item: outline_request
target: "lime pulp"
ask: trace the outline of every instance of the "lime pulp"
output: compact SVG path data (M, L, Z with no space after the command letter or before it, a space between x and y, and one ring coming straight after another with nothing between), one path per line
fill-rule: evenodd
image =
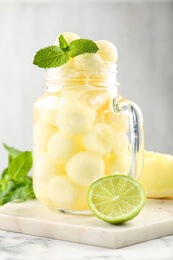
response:
M88 204L93 213L99 218L107 222L114 224L120 224L130 220L137 216L145 204L146 199L146 195L144 190L142 186L138 182L132 178L127 176L118 174L119 175L113 175L101 178L92 184L89 189L88 194Z

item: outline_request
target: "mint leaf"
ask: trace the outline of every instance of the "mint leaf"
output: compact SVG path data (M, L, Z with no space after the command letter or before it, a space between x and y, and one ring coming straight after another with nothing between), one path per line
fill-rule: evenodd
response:
M3 178L1 179L9 179L8 168L6 168L2 173L1 177Z
M61 34L59 37L59 44L61 49L65 51L68 51L69 47L69 46L65 39L63 35Z
M3 180L3 177L0 181L0 190L1 192L6 190L8 184L8 180L9 182L10 178L4 178Z
M30 199L34 199L35 197L35 196L32 186L32 179L30 182L24 181L22 183L18 183L18 185L16 185L16 189L14 190L12 195L10 199L12 201L16 201L16 200L18 201Z
M72 41L68 44L63 35L61 34L59 37L59 46L50 46L40 50L37 52L34 58L33 64L39 66L37 67L46 68L51 68L58 67L68 62L68 60L82 54L89 53L96 53L99 49L95 43L91 40L87 39L77 39Z
M32 156L31 152L26 151L21 153L9 164L8 171L9 176L15 180L21 179L21 178L25 177L30 170L32 166Z
M9 155L11 158L11 160L9 160L8 166L2 173L0 181L0 206L1 206L9 202L16 201L14 202L23 201L29 199L34 199L35 195L33 189L33 181L31 177L27 175L30 170L32 166L32 153L29 151L22 152L14 148L4 144L4 148L8 151Z
M96 44L92 41L87 39L79 39L72 41L69 45L69 53L68 51L69 56L73 58L74 57L82 54L89 53L96 53L99 49Z
M18 150L5 144L4 142L3 144L4 148L8 151L9 155L9 162L13 160L13 159L21 153L22 152Z
M12 180L8 181L6 188L3 192L1 189L0 196L0 206L8 202L12 202L15 201L19 202L20 201L24 201L28 199L34 199L35 197L35 196L32 185L32 179L30 179L30 182L26 181L19 182Z
M38 51L35 56L34 59L33 64L37 65L38 67L45 68L49 68L58 67L66 63L69 59L68 53L63 51L60 47L56 46L50 46L48 47L47 47Z
M15 189L15 182L12 180L10 180L9 182L8 180L5 190L0 190L0 206L10 201L11 201L11 197L13 193L13 192Z

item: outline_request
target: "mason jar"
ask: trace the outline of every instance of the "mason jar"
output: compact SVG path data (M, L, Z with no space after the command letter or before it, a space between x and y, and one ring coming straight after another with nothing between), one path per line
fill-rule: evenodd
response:
M87 67L83 66L77 69L59 68L54 68L46 70L45 83L45 94L36 100L33 110L34 117L33 136L33 175L34 191L37 198L39 200L49 208L55 211L78 214L85 214L89 213L89 208L87 202L87 194L89 187L93 182L102 177L115 174L121 174L128 175L135 179L139 178L142 170L144 146L143 125L143 121L142 114L138 106L132 102L120 96L118 92L119 83L117 81L117 69L116 65L108 62L104 62L104 68L93 68L87 61Z

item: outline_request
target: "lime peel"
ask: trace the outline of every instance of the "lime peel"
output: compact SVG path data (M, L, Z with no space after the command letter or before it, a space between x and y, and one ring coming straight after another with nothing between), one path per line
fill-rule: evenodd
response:
M93 183L90 187L88 193L88 205L92 211L96 216L104 221L114 224L121 224L130 220L137 216L141 210L144 206L146 201L146 195L144 190L140 183L128 176L119 174L117 175L113 175L101 178Z

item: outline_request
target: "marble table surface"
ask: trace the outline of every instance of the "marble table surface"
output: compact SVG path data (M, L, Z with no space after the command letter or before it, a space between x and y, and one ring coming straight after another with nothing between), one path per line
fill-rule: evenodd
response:
M119 249L112 249L81 244L40 237L22 234L13 232L5 231L0 230L0 260L105 260L169 260L173 260L173 235L164 237L146 242L126 247Z

